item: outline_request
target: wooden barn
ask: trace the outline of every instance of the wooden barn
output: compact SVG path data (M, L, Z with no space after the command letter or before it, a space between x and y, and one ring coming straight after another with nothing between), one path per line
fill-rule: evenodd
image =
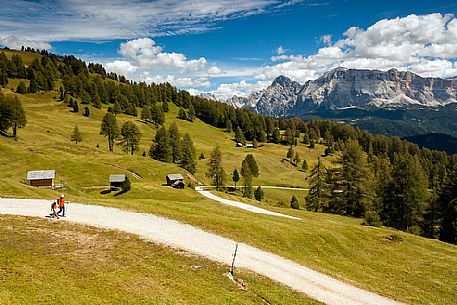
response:
M35 171L29 171L27 174L27 181L29 181L31 186L40 187L54 187L55 171L56 170L39 170Z
M175 188L184 188L185 184L184 183L184 177L180 174L170 174L166 176L167 184L167 185L171 186Z
M126 178L125 174L112 174L114 175L110 175L109 179L110 185L110 189L113 190L119 190L124 188L124 185Z

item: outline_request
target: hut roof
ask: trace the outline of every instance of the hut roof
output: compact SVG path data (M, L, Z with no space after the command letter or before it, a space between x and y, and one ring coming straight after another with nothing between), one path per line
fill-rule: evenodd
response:
M167 178L172 181L177 180L184 180L183 176L180 174L171 174L167 175Z
M125 174L112 174L114 175L110 175L109 180L110 183L123 182L124 182L126 178Z
M55 170L39 170L35 171L29 171L27 174L27 179L28 181L37 180L50 179L54 179L55 177Z

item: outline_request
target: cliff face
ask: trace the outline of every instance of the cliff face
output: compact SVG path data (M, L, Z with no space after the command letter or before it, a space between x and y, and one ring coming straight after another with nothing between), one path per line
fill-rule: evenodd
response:
M444 105L457 102L457 79L424 78L410 72L403 72L392 69L387 71L348 69L339 67L326 73L321 77L315 80L306 82L303 86L283 76L278 77L268 88L261 92L252 95L237 103L236 107L248 107L259 113L276 117L297 116L319 109L333 109L370 106L379 107L403 107L414 104L429 107Z

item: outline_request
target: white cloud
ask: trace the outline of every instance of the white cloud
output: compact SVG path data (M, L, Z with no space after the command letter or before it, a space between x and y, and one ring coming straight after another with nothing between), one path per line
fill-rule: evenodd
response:
M36 49L44 50L48 50L52 49L51 45L48 43L40 41L33 40L22 38L18 38L18 37L14 35L3 37L1 37L1 29L0 32L0 46L6 46L12 49L21 49L22 46L26 47L30 47Z
M278 55L282 55L286 53L286 50L281 46L279 46L275 51L276 54Z
M208 75L211 76L216 76L220 75L224 73L225 72L221 70L221 69L216 66L213 66L208 69Z
M210 87L211 83L207 79L202 77L200 78L181 77L177 77L174 75L154 75L147 72L143 72L140 77L140 80L149 83L153 82L157 84L161 83L165 83L167 82L179 87Z
M138 37L172 35L203 32L216 27L218 22L246 16L279 10L284 2L277 0L248 0L235 2L227 0L166 0L156 1L138 0L134 1L126 0L95 1L91 0L47 0L35 1L20 0L16 1L2 1L0 13L0 39L13 35L17 36L22 41L52 42L53 41L130 39Z
M332 43L332 35L328 34L324 35L322 35L319 40L324 44L328 46L330 46Z
M266 66L260 69L255 78L262 80L271 80L280 75L285 75L297 81L302 83L310 79L315 79L330 69L340 66L344 66L348 68L385 69L396 68L400 70L409 70L423 76L446 77L457 75L457 19L452 15L430 14L428 15L410 15L402 18L384 19L377 22L365 30L357 27L351 27L344 33L344 37L333 44L331 35L323 35L320 40L328 46L319 49L317 53L307 56L300 55L278 56L271 57L272 61L285 61L274 65Z
M201 70L206 64L206 59L202 57L198 59L187 60L186 55L179 53L169 53L163 52L161 47L155 45L155 41L149 38L142 38L140 39L131 40L125 43L121 43L119 53L132 60L137 67L144 68L160 68L179 69L182 73Z
M120 75L129 76L129 75L137 70L137 67L136 67L129 62L128 61L120 60L115 60L115 61L105 64L105 68L110 72L112 72L116 73Z
M211 91L205 91L214 95L218 98L222 100L228 99L234 95L241 96L246 96L253 92L259 91L268 87L271 83L268 81L262 81L250 82L243 80L233 83L224 83L217 86L217 88ZM203 92L199 90L191 89L192 94L197 95Z

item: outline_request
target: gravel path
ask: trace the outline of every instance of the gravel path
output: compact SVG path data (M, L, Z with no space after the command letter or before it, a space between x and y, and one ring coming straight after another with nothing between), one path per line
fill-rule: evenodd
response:
M296 217L280 213L274 212L261 208L251 205L219 197L211 193L210 191L204 190L204 187L196 187L195 190L205 197L219 202L225 205L226 205L239 208L250 212L275 216L288 218L293 219L301 219Z
M111 229L115 229L138 235L147 240L188 251L228 265L231 261L236 242L228 239L179 222L150 214L137 213L99 206L71 203L66 206L68 216L55 221L68 221ZM271 253L266 252L241 243L239 247L235 267L248 269L284 284L296 290L303 292L313 298L328 304L343 305L371 304L375 305L401 304L394 301L349 285ZM0 214L8 214L28 216L43 217L50 211L50 201L46 200L20 199L0 199Z

